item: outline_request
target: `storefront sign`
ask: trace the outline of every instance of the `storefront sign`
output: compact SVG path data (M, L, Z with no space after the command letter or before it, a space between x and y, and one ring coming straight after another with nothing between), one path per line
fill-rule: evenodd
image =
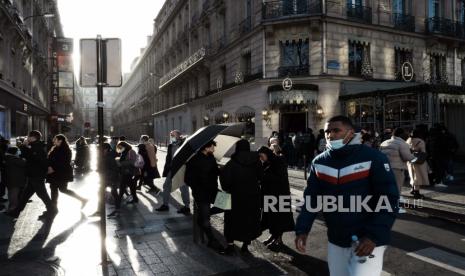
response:
M414 73L413 71L413 67L411 63L410 62L406 62L402 64L402 79L407 82L409 82L413 80Z
M283 90L288 91L290 91L292 88L293 84L291 79L289 78L285 78L282 83Z
M328 60L327 64L327 68L330 69L339 70L340 68L340 64L338 60Z
M73 52L73 39L69 38L56 38L54 45L54 50L52 54L54 58L52 60L52 70L53 74L52 79L52 101L55 103L67 103L72 104L74 101L74 74L72 58Z

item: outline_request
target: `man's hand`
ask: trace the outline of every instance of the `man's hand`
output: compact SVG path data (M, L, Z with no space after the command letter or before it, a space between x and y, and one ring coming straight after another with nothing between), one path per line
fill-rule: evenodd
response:
M360 257L361 256L367 256L371 255L376 245L374 242L367 238L362 238L359 245L355 250L356 255Z
M49 165L47 174L51 174L55 172L52 167L50 167Z
M306 249L306 244L308 235L306 234L301 234L297 236L296 235L295 244L296 248L299 252L304 253L305 253Z

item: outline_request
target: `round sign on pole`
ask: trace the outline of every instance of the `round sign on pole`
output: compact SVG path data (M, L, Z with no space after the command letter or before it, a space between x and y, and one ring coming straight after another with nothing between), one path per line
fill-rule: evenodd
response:
M291 79L287 77L287 78L284 79L282 83L282 86L285 91L290 91L292 88L293 84Z
M409 82L413 80L414 73L413 71L413 67L411 63L409 62L404 62L402 65L401 71L402 75L402 79L407 82Z

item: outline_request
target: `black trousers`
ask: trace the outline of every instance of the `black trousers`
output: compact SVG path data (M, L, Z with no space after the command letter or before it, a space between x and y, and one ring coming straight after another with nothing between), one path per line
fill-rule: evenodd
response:
M121 176L118 192L116 188L111 190L113 196L115 200L115 207L116 209L120 209L123 196L128 186L130 188L131 194L133 198L133 200L138 200L137 194L136 191L136 180L130 175L122 175L124 176Z
M85 200L85 199L77 194L73 191L69 189L68 188L68 183L66 182L52 182L51 184L50 182L51 195L51 199L54 206L57 206L58 196L59 196L59 192L66 194L81 201L81 202Z
M51 211L55 209L55 208L47 192L45 185L45 179L38 177L30 177L26 186L20 198L18 206L16 212L19 213L24 209L29 199L36 193L37 195L42 201L45 204L47 211Z
M210 209L210 203L208 202L195 202L197 207L198 216L197 219L197 223L202 230L206 235L208 239L208 242L212 242L216 241L216 239L213 234L212 227L210 221L211 214Z
M6 182L5 171L2 167L0 170L0 198L3 198L5 196L6 192Z

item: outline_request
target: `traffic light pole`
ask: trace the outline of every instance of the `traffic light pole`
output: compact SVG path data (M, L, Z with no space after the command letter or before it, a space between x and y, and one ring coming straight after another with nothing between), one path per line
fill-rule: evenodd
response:
M103 45L102 37L98 34L97 39L97 104L98 126L98 137L99 135L98 144L99 148L98 149L99 156L98 157L98 168L100 176L99 204L100 224L101 248L101 263L103 268L105 269L107 265L106 234L106 220L105 197L105 190L106 186L104 181L105 181L102 170L103 168L102 164L103 156L103 141L104 124L103 109L104 105L103 98L103 88L106 84L105 81L104 66L102 65L106 64L106 57L105 48Z

